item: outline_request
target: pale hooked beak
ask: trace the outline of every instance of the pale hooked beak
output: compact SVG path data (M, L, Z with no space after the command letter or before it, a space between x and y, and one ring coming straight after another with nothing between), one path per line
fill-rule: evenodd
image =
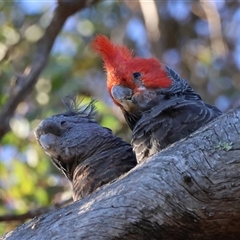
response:
M135 105L132 98L133 96L133 90L127 87L120 85L116 85L118 86L113 86L111 90L111 94L115 101L116 101L127 111L131 110L136 107L135 106Z
M145 111L152 107L152 104L158 95L154 89L148 89L144 87L139 87L134 94L133 90L127 87L119 85L116 86L112 87L111 92L112 96L116 102L117 101L126 111ZM160 100L159 97L162 99L162 96L160 96L156 99Z

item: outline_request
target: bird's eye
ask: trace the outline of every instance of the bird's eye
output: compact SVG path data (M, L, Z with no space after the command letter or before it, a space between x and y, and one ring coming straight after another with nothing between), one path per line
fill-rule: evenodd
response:
M133 78L138 78L142 75L141 74L140 72L135 72L131 75L133 75Z
M66 123L66 121L61 121L60 124L62 126L64 126Z

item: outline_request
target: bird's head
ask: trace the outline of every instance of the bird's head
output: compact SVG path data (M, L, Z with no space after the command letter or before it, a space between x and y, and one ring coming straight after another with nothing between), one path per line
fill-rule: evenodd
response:
M133 51L124 46L118 45L111 42L106 36L99 35L92 41L92 47L96 52L100 54L104 62L104 67L107 74L107 87L110 94L116 104L126 111L133 111L137 106L135 103L137 98L140 97L145 101L150 99L155 96L154 89L169 88L172 84L172 80L168 76L164 66L155 58L149 58L133 57Z
M108 91L113 100L121 109L130 128L133 129L136 123L141 117L142 113L151 109L155 106L164 102L173 97L183 96L187 99L193 99L197 100L202 99L188 84L185 80L180 77L175 71L159 62L159 60L155 58L143 58L133 56L133 51L124 46L112 43L106 36L98 35L92 42L92 48L102 57L107 75L107 85Z

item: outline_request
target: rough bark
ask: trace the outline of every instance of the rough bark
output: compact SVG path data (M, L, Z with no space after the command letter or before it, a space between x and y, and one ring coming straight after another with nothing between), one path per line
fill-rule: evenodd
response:
M36 218L5 235L2 239L94 239L199 239L203 240L210 239L239 239L240 233L240 141L239 137L240 129L240 107L223 115L183 140L174 144L146 161L138 165L123 177L115 182L100 189L83 199L59 210Z

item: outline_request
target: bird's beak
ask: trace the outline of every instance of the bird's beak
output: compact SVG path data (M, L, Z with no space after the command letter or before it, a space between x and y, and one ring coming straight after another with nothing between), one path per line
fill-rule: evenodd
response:
M163 97L164 96L158 96L156 91L153 89L148 89L142 86L137 89L135 89L135 92L131 89L127 87L121 85L117 85L117 86L112 87L111 92L112 96L116 102L117 101L126 111L131 112L140 112L148 110L152 107L152 102L153 104L156 98L159 102Z
M134 103L132 98L133 96L133 90L127 87L120 85L116 85L118 86L113 86L111 90L111 94L115 101L116 101L127 111L131 111L136 107Z

